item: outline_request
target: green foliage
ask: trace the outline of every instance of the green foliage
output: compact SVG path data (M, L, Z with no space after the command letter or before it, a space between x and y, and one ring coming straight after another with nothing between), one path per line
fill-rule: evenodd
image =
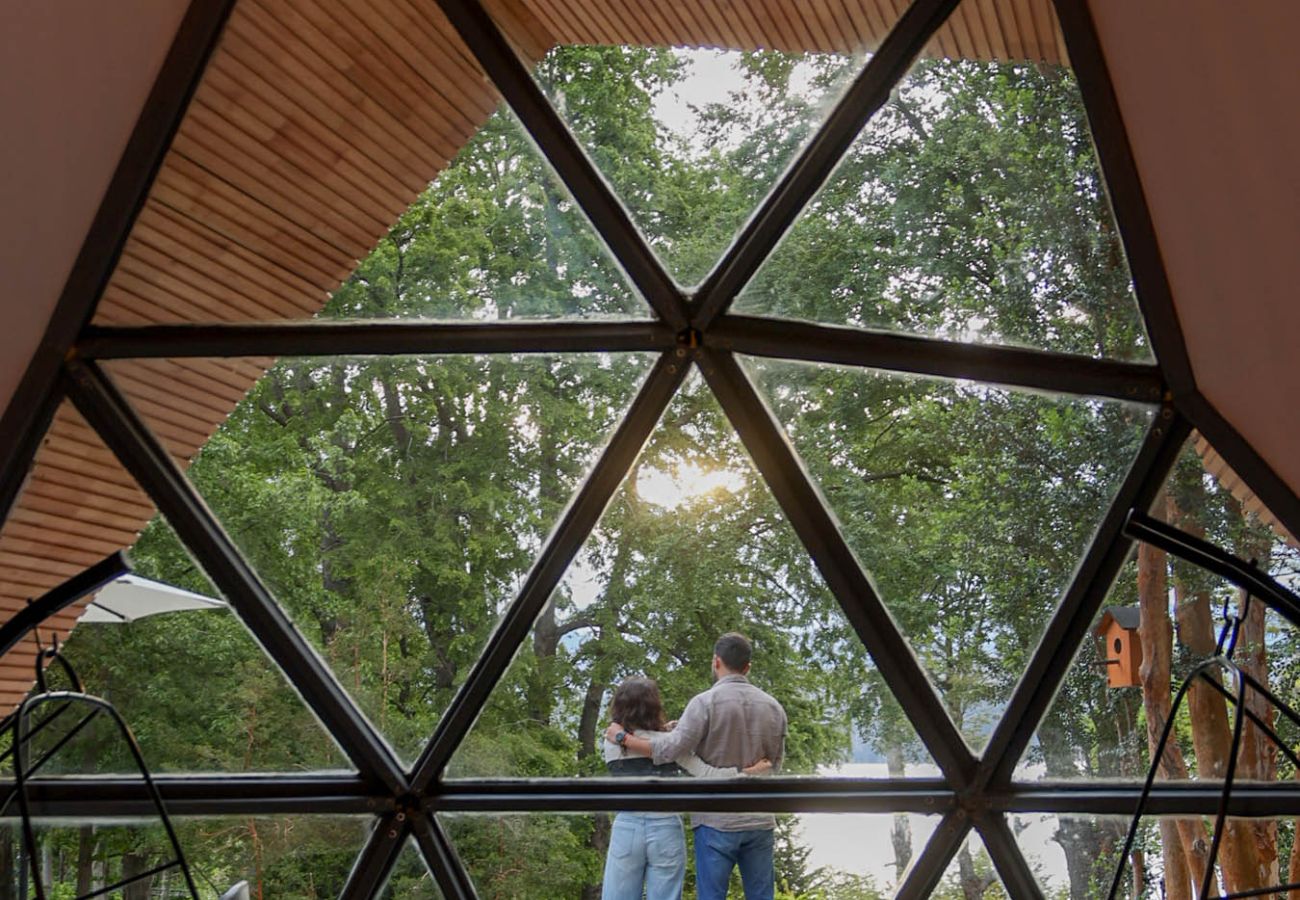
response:
M189 475L300 629L398 752L410 760L428 738L652 361L638 355L281 360L270 368L194 462ZM592 535L452 763L451 777L601 775L598 738L611 685L636 672L658 678L670 715L708 685L712 640L739 628L755 640L754 681L780 699L791 719L784 771L806 775L849 758L851 731L890 760L925 761L927 754L707 389L693 382L674 401ZM745 311L1131 359L1148 355L1074 84L1066 71L1015 65L928 62L896 93L740 300ZM1147 414L1126 404L1049 398L960 383L758 362L751 369L959 724L976 744L1011 689L1139 441ZM680 281L702 278L860 60L763 52L737 58L744 90L729 103L696 108L697 133L685 138L655 123L656 102L687 75L681 55L662 50L562 46L539 64L538 78ZM649 314L510 115L497 112L329 300L324 316L492 320ZM119 704L156 769L237 771L334 769L347 763L233 615L203 613L158 617L124 627L79 627L68 649L90 688ZM253 878L267 897L336 896L362 837L354 822L299 818L260 822L186 823L181 834L214 894L238 877ZM483 897L577 897L601 880L602 821L588 816L454 816L445 822ZM1132 773L1132 754L1112 759L1116 714L1133 712L1078 666L1063 690L1077 711L1054 714L1037 747L1051 775ZM787 900L864 900L884 893L868 878L809 867L807 850L787 819L779 838L778 873ZM211 592L164 522L153 523L133 551L141 573ZM1002 896L983 855L943 886L942 896ZM405 856L387 890L395 899L432 896L427 872ZM105 772L126 764L109 737L95 737L81 756ZM678 484L680 496L654 496L654 480ZM721 478L709 491L691 483L710 473Z

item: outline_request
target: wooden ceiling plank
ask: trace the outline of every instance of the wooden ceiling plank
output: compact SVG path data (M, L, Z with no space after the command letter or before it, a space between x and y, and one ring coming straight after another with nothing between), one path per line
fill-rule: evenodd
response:
M227 252L222 248L215 248L224 258L224 262L191 248L197 241L185 240L194 233L182 226L166 233L158 230L149 222L136 227L132 240L140 246L169 257L175 264L221 287L218 296L224 297L229 293L245 299L251 318L282 318L288 315L302 314L316 305L309 297L296 296L296 303L288 298L296 290L267 278L264 270L254 269L241 258ZM241 310L246 308L243 302L233 306ZM320 291L312 291L318 297Z
M659 34L656 44L667 46L702 45L711 49L725 50L742 48L732 21L721 8L718 0L700 0L695 6L696 19L699 23L698 29L692 33L682 34L666 27L666 23L656 10L642 7L642 14L648 16L652 22L656 22L655 29Z
M642 46L666 46L668 42L661 23L656 24L643 6L627 0L603 0L607 5L606 9L616 13L620 32L625 35L624 42L638 44ZM705 1L701 6L708 6Z
M235 77L234 70L241 64L233 62L214 67L206 82L211 86L202 101L231 119L257 121L271 136L266 142L269 147L280 152L307 171L328 168L337 173L340 182L349 185L358 202L369 202L391 220L408 208L402 199L410 195L411 187L403 179L406 168L399 163L394 165L400 174L395 174L285 93L266 84L246 84ZM248 81L256 81L255 73L245 72Z
M306 265L312 266L319 274L321 287L330 291L351 274L356 258L331 245L327 239L266 203L265 199L247 194L229 180L227 170L214 170L182 154L175 154L173 162L162 176L174 190L188 191L194 198L212 207L226 209L228 215L237 215L249 229L259 232L274 247L287 253Z
M348 273L341 270L337 260L323 254L320 248L304 241L292 223L277 220L269 211L259 210L218 178L182 157L177 155L155 183L155 193L163 202L192 216L200 217L204 223L248 248L274 259L310 278L315 286L328 294Z
M817 52L830 53L839 49L841 42L836 28L827 8L827 0L805 0L805 2L797 5L797 9L804 18L815 41L810 49Z
M412 35L418 43L412 45L415 53L423 56L422 62L433 87L453 102L472 112L471 117L481 123L496 111L500 102L499 96L480 67L467 57L468 51L448 23L449 34L441 31L428 15L419 15L412 5L404 0L389 0L378 9L399 32Z
M1043 51L1045 61L1058 65L1069 63L1065 58L1059 23L1053 4L1048 0L1029 0L1037 40Z
M984 29L989 41L989 59L1009 59L1011 55L1004 33L1002 20L999 14L998 4L993 0L967 0L967 2L975 2L977 6L977 13L984 25Z
M812 38L803 27L801 17L780 0L762 0L762 3L782 42L777 48L789 53L799 53L803 48L813 46Z
M58 431L51 428L51 437L46 446L55 446L59 452L69 456L95 463L115 470L120 467L116 457L101 444L82 439L79 435Z
M74 488L90 493L98 493L106 497L143 508L152 508L152 504L124 470L95 464L61 452L62 448L55 444L41 447L40 457L32 469L32 481L67 488Z
M135 410L160 440L170 448L177 459L191 457L207 439L216 426L207 427L207 423L196 423L192 416L124 389L123 392Z
M455 57L446 55L439 41L426 48L415 47L409 38L387 18L377 12L392 5L385 4L373 10L352 0L338 0L338 4L329 7L336 19L367 47L374 67L391 81L395 77L403 83L410 96L418 98L421 102L410 104L404 96L398 95L399 101L412 107L432 131L448 142L448 158L454 158L465 142L496 109L492 97L464 85L468 72L457 69ZM450 71L445 71L432 60L431 55L437 55L439 64L450 64ZM418 36L420 30L410 23L406 26Z
M155 251L149 250L149 255L141 259L134 254L124 254L110 290L115 297L119 294L129 294L154 307L172 310L176 317L197 321L216 321L230 318L228 310L237 310L239 318L262 318L261 307L242 298L234 305L186 283L150 264L149 260Z
M140 528L140 523L128 516L116 515L108 511L86 504L69 503L33 494L25 494L25 502L17 512L32 517L26 521L66 532L75 532L76 526L83 526L102 536L116 535L119 546L126 546ZM43 517L43 521L37 521L38 517Z
M803 8L803 4L780 4L791 29L793 44L790 52L799 52L806 49L814 50L823 48L827 42L824 36L820 37L814 30Z
M720 7L726 15L735 21L738 34L743 40L742 49L757 51L766 49L770 43L760 25L749 0L719 0ZM669 2L668 7L673 7Z
M234 80L260 95L290 118L296 106L311 118L319 121L364 155L374 165L398 180L412 198L428 183L424 173L437 170L439 154L350 80L341 52L311 23L302 20L292 8L277 4L267 9L251 4L246 14L251 26L242 34L229 38L230 54L219 61ZM274 42L285 40L285 52ZM285 33L301 39L288 41Z
M673 15L676 21L671 40L665 43L681 47L701 47L706 43L697 36L704 34L705 29L699 18L699 4L690 2L682 3L675 0L668 0L664 5L667 15Z
M235 311L240 318L264 319L280 317L285 304L283 298L261 291L253 292L240 290L209 276L205 270L176 257L185 254L184 249L166 245L165 236L159 235L160 240L148 241L142 238L133 244L129 255L124 254L124 263L119 271L123 277L118 283L126 289L145 296L140 285L145 285L181 299L189 306L211 311L210 320L223 320L231 317L225 310ZM126 275L134 276L134 281L127 281Z
M435 96L464 115L464 122L476 130L498 107L499 97L483 70L469 55L461 40L448 23L448 32L441 31L429 17L417 15L409 3L390 0L371 8L357 0L343 0L360 20L374 22L372 30L398 51L411 70L424 80ZM461 130L458 125L454 130L458 135Z
M312 207L309 211L316 215L328 217L348 240L358 246L367 248L374 244L374 235L386 233L392 218L380 218L384 211L371 203L358 204L353 198L357 193L330 169L318 166L310 171L302 169L265 142L265 129L260 127L251 133L205 105L197 104L191 112L191 121L201 127L203 133L189 132L188 137L216 152L230 153L246 164L249 175L281 192L290 191Z
M880 0L858 0L858 7L866 21L869 47L873 54L886 34L891 30L894 23L888 12L884 9Z
M373 245L373 241L354 236L341 217L312 200L305 192L282 190L280 185L288 186L275 178L274 173L259 170L258 163L230 146L229 142L198 125L193 125L179 133L173 145L174 151L203 170L217 177L233 191L312 235L322 256L357 260L365 256Z
M180 210L160 202L151 204L142 216L148 228L156 228L170 234L173 253L183 247L193 252L195 258L207 258L214 266L239 274L239 279L266 286L265 306L278 309L291 306L301 311L301 315L310 316L315 314L329 294L285 266L279 261L256 253L223 235L205 223L193 219Z
M465 44L437 3L429 3L418 0L400 0L415 18L423 21L433 31L429 33L439 36L439 41L457 60L474 83L482 85L496 95L496 89L472 52ZM546 45L548 49L555 44L555 39L551 38ZM519 0L502 0L507 3L518 4ZM494 5L488 2L487 7Z
M548 23L556 37L557 44L583 45L610 45L607 35L596 29L608 26L608 23L582 16L575 16L573 12L563 0L535 0L531 8ZM431 3L430 15L445 20L445 15Z
M556 43L553 33L522 0L484 0L484 6L523 59L532 64L543 58ZM456 52L463 55L469 53L458 39ZM404 4L405 0L395 0Z
M181 320L189 320L185 313L187 309L194 309L198 318L194 321L208 321L212 319L207 310L190 307L178 299L161 306L154 300L144 298L135 292L123 287L121 279L110 284L100 302L101 307L128 314L137 319L146 319L148 324L156 324ZM123 278L129 278L129 273L123 273Z
M54 562L71 561L84 567L100 559L104 556L84 548L73 549L62 547L44 542L18 538L6 533L0 535L0 553L32 560Z
M845 28L851 42L846 52L853 55L861 55L875 47L877 43L874 39L873 32L861 3L856 0L841 0L837 4L845 23Z
M561 38L561 34L568 34L567 25L558 21L555 16L555 11L549 2L533 0L526 0L527 9L541 24L550 34L552 46L564 43L575 43L571 40L566 41ZM436 16L446 23L445 17L440 10L435 9L436 4L429 4L428 8L430 17ZM463 52L469 52L463 49L463 41L461 47Z
M157 324L157 319L139 315L134 311L122 308L115 300L110 299L106 295L101 298L96 310L94 324L99 325L121 327L135 327L153 324Z
M251 372L242 373L231 367L223 365L224 360L200 358L155 359L143 358L120 361L116 364L152 373L157 377L174 379L178 384L219 394L229 401L228 409L246 396L253 381L258 380L266 371L258 366Z
M34 478L28 485L26 489L32 496L78 508L101 510L123 518L123 522L132 521L139 517L147 520L152 517L154 510L151 504L139 502L139 498L129 501L99 490L90 490L84 486L78 487L59 483L52 479L52 474L47 472L44 477Z
M390 222L405 210L392 191L373 177L374 172L363 174L339 152L319 145L314 153L302 145L311 142L298 126L257 98L243 92L249 103L233 102L215 86L219 75L195 101L191 114L202 118L213 128L228 128L238 133L234 137L241 146L256 150L260 158L292 183L306 186L317 180L320 186L312 188L323 202L328 202L351 217L365 220L367 232L386 231Z
M115 365L109 373L116 384L134 401L149 402L162 409L172 410L175 414L174 423L193 429L195 433L204 436L214 427L209 424L209 420L216 417L223 422L230 410L230 404L221 397L207 390L200 392L188 392L181 396L168 382L160 380L156 382L149 378L150 373L144 372L129 365Z
M970 39L970 46L963 49L963 56L976 59L988 59L991 55L991 42L985 30L983 21L980 16L976 0L965 0L953 14L953 18L960 16L962 26Z
M1015 40L1023 59L1038 62L1045 60L1044 48L1040 44L1031 7L1033 0L1016 0L1007 7L1014 24L1013 29Z
M941 30L949 34L958 55L974 58L976 56L975 49L975 40L971 35L970 28L967 24L965 10L968 5L964 3L955 10Z
M738 44L735 37L735 30L717 0L702 0L694 6L699 29L687 35L674 36L676 40L670 42L679 44L688 43L699 45L703 44L711 48L722 50L738 48Z
M124 471L67 453L59 441L43 447L33 468L34 474L46 468L59 472L65 480L70 479L68 483L75 484L85 483L87 487L91 487L124 497L139 497L144 495Z
M324 4L314 7L305 0L282 0L281 5L288 6L305 15L312 15L317 8L329 19L329 37L336 44L349 62L349 78L371 98L418 137L420 141L441 158L448 160L454 157L464 142L465 136L473 133L475 127L463 112L439 97L436 111L430 108L433 94L420 84L420 79L369 27L348 9L340 5Z
M48 518L43 518L36 522L24 520L21 507L16 507L5 527L4 537L0 537L0 541L6 540L11 533L16 538L41 543L57 552L58 547L74 553L89 549L102 557L129 545L110 537L104 537L100 532L86 533L83 528L81 533L68 532L61 528L48 528Z

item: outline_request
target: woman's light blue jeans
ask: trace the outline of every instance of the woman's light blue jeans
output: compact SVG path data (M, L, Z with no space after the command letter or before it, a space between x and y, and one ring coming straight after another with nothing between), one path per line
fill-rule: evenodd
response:
M645 900L680 900L684 884L686 855L684 833L681 818L675 814L649 814L622 812L615 817L605 864L602 900L641 900L644 892Z

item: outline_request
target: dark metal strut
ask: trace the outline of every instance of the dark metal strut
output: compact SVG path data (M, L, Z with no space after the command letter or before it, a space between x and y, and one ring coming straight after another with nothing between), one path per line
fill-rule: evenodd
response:
M364 777L398 792L405 788L405 777L396 756L350 699L329 668L298 630L264 585L167 452L104 373L93 362L73 360L67 364L68 392L78 409L157 506L270 657L278 665Z

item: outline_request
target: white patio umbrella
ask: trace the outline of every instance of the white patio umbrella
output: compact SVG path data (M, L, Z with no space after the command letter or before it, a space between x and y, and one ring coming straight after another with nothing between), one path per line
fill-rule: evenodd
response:
M80 619L81 623L124 623L155 614L184 610L219 609L228 607L225 602L135 575L124 575L102 588L88 605Z

